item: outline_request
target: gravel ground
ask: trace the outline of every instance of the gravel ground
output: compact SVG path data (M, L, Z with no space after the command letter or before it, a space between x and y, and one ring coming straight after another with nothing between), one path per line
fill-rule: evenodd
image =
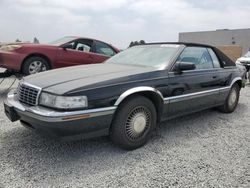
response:
M0 107L0 187L200 187L250 187L250 118L249 114L250 110L250 85L241 91L240 103L234 114L223 114L213 110L209 110L162 123L160 125L155 135L146 146L131 152L124 151L114 146L107 137L65 143L49 139L42 138L31 131L24 128L18 123L11 123L4 114L2 104ZM13 82L13 78L2 81L0 88L0 102L1 104L9 86Z

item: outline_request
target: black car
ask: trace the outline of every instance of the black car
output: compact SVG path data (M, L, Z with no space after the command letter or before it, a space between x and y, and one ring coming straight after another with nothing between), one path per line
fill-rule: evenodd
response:
M9 93L4 105L6 114L12 122L19 120L24 126L36 131L41 134L48 136L59 137L66 139L77 138L86 138L109 135L114 143L125 149L134 149L143 145L150 137L158 122L209 108L216 107L222 112L229 113L234 111L238 103L240 90L244 86L243 73L231 60L215 47L197 44L175 43L153 43L130 48L116 55L102 64L79 66L54 70L26 77L21 80L17 89Z

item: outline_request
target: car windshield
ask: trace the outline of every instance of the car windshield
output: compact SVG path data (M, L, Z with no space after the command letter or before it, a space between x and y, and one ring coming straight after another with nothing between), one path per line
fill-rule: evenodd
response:
M64 37L62 38L61 38L57 40L50 42L49 43L49 44L54 45L59 45L57 46L64 44L73 40L77 38L75 37Z
M175 55L179 47L179 45L167 44L159 44L155 45L145 45L132 47L124 51L119 53L113 57L107 60L106 63L120 64L124 64L142 66L153 67L158 68L162 68L166 66L174 55Z
M250 57L250 51L249 51L243 56L246 57Z

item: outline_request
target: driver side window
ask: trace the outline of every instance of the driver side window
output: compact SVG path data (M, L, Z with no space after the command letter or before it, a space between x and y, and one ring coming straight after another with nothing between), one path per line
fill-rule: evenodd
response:
M210 69L214 68L212 59L211 58L207 49L208 48L198 47L186 47L180 56L179 55L178 61L181 62L190 62L195 64L196 66L196 70L209 69Z

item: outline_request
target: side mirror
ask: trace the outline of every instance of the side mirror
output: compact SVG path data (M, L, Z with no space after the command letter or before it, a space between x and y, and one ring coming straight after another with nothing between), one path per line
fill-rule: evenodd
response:
M65 44L61 47L65 50L68 49L72 49L73 47L73 45L69 43Z
M190 62L177 62L174 67L174 71L177 72L181 73L182 71L189 70L195 70L196 68L195 64Z

